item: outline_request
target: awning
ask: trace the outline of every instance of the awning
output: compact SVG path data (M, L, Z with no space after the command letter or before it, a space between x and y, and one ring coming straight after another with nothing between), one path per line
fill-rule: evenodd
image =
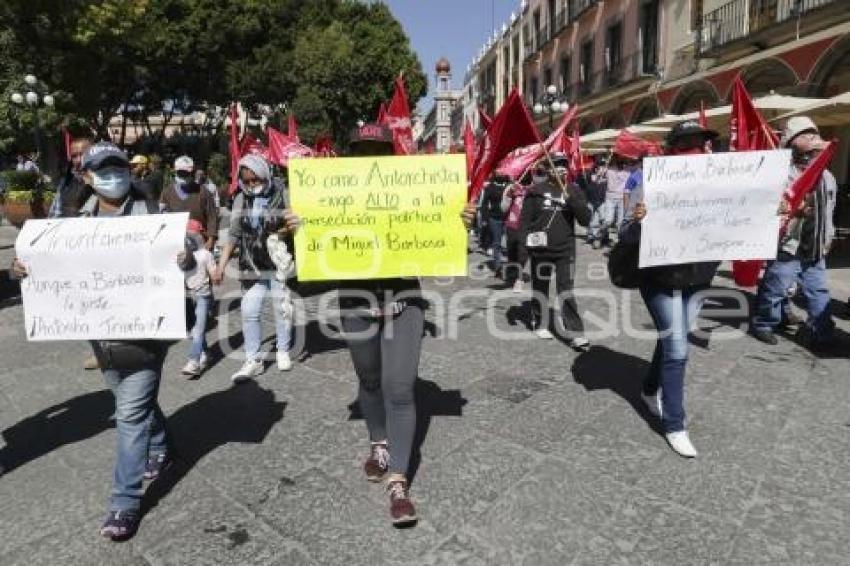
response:
M825 127L850 125L850 92L846 92L829 99L821 100L807 106L779 116L772 120L781 126L783 121L794 116L808 116L820 126Z
M770 120L784 114L823 103L824 99L788 96L773 93L753 99L754 104L765 119ZM724 106L708 109L705 112L709 128L717 130L723 135L728 134L729 122L729 117L731 113L731 105ZM700 113L698 111L678 116L673 116L658 118L644 123L647 125L671 127L677 123L689 120L698 121Z

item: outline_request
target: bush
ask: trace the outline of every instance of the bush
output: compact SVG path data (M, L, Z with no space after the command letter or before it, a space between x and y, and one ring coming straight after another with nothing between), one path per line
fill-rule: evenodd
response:
M22 171L12 170L8 171L0 172L0 186L5 187L5 191L39 191L45 188L41 180L40 174L32 171Z
M52 193L46 193L42 191L20 190L12 190L5 193L2 200L6 203L18 203L23 204L40 201L48 203L51 202L53 197Z
M220 186L228 182L230 171L230 165L229 158L221 153L212 153L209 158L207 166L207 174L212 181L217 185Z

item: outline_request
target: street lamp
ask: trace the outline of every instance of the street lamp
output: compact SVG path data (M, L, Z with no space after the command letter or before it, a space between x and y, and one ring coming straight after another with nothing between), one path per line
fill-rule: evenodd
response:
M558 93L557 88L553 85L548 85L543 96L535 103L532 109L535 114L539 116L545 113L548 115L549 129L552 130L554 126L553 118L555 114L565 112L569 109L569 105L566 101L562 101Z
M35 135L36 147L39 157L43 155L42 151L41 134L41 122L39 112L39 105L42 104L46 107L50 108L55 105L55 99L49 92L40 97L40 92L47 89L43 88L36 76L32 74L28 74L23 77L23 81L27 87L27 91L24 95L19 92L13 92L10 97L11 102L19 107L25 104L33 108L35 115Z

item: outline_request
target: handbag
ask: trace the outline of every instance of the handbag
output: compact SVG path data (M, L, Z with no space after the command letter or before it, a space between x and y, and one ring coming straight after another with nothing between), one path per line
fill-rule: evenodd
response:
M553 212L548 223L541 231L531 232L526 236L526 248L533 250L538 250L545 249L548 245L548 231L552 224L556 215L560 213L560 209L556 208Z
M608 271L610 280L613 285L619 288L628 289L634 289L638 288L641 282L641 273L638 267L639 263L639 243L635 242L631 243L623 242L622 240L617 242L609 252L608 263Z

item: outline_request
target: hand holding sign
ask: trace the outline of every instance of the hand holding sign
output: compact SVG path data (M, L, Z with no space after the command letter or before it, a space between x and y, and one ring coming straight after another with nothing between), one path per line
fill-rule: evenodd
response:
M394 278L409 276L449 276L466 274L466 234L461 216L466 200L465 162L462 155L442 156L376 157L293 161L289 169L292 209L284 218L288 229L296 230L295 239L298 278L302 281Z
M23 227L16 241L17 262L16 271L26 276L21 285L28 340L81 340L177 339L185 337L184 276L177 264L183 244L188 213L110 218L82 218L59 220L30 220Z
M649 212L643 220L640 250L640 267L726 260L769 259L775 257L778 245L780 200L789 178L791 156L788 150L743 152L651 158L644 159L644 201Z

